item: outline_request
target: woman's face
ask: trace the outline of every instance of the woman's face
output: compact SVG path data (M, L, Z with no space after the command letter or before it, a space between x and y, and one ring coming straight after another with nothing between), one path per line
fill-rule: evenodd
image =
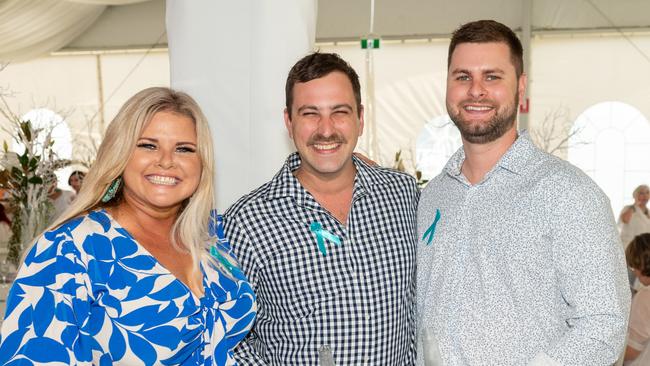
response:
M83 180L81 176L77 174L74 174L70 176L69 181L69 185L74 189L76 193L79 193Z
M123 192L125 200L131 205L148 211L169 212L177 212L184 201L194 194L198 186L202 170L202 165L197 146L196 129L194 123L190 118L176 113L163 111L155 114L151 120L145 127L128 162L122 176L124 184Z
M645 207L647 204L650 197L650 192L648 188L641 188L637 193L635 197L635 204L638 206Z
M639 269L633 269L633 273L634 272L636 276L643 285L646 286L650 285L650 277L643 275Z

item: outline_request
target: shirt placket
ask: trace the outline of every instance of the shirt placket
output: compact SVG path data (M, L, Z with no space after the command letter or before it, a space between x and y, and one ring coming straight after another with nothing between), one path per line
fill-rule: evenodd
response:
M352 280L354 292L359 299L354 307L355 313L357 318L355 324L358 328L360 333L358 344L358 349L362 351L360 361L365 365L370 364L371 359L370 356L372 348L371 339L371 335L369 331L372 319L368 305L372 300L370 297L372 292L367 287L366 276L364 272L363 267L353 260L348 260L351 263L353 276ZM356 246L355 239L350 238L348 250L355 250ZM354 258L358 258L361 253L354 252Z
M353 265L354 281L354 292L360 299L357 303L355 309L358 317L357 322L361 334L359 348L361 351L361 358L356 362L361 362L362 365L368 365L372 364L372 360L371 356L376 349L376 344L373 343L373 335L370 331L373 322L372 315L369 305L374 301L372 289L368 285L367 279L368 273L368 267L363 260L367 260L366 255L362 250L364 243L357 245L356 241L366 239L356 237L356 231L352 225L347 232L349 238L349 246L346 252L346 258ZM355 206L367 193L359 187L359 181L355 181L355 188L352 205L349 216L349 223L354 224L353 216L355 213Z
M451 313L454 320L452 323L461 325L464 321L462 314L464 314L466 309L458 309L457 305L467 302L457 297L460 296L471 296L475 294L468 294L466 290L461 291L475 272L469 267L472 260L471 255L471 246L474 245L476 239L473 235L473 227L475 224L473 220L475 205L480 188L479 186L467 183L463 188L464 195L460 213L460 226L456 232L458 236L458 242L463 243L461 247L457 248L459 258L457 267L454 269L452 277L455 279L454 294L447 294L461 303L452 306L457 309ZM450 329L451 334L455 333L457 339L463 339L465 335L463 333L465 326L460 326ZM447 340L454 344L457 340ZM453 351L452 355L457 353Z

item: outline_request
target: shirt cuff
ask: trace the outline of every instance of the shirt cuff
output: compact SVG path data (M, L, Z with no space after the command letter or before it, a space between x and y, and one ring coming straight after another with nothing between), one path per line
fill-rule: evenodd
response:
M528 366L562 366L560 363L549 357L546 353L542 352L541 352L536 355L534 359L528 363Z

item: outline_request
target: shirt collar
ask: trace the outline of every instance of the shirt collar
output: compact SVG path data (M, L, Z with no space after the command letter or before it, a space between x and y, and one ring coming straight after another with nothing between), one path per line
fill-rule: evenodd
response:
M520 132L518 137L514 143L502 157L497 164L499 166L512 172L520 175L524 173L526 168L529 164L529 160L533 153L537 149L531 140L528 132L524 130Z
M497 167L503 168L516 174L523 174L529 159L536 148L530 139L529 133L524 130L519 133L519 135L515 141L497 163L493 169L485 175L490 176L492 171ZM443 170L452 176L457 177L461 175L462 164L465 159L465 152L462 145L451 157Z
M270 182L269 188L265 196L269 200L291 197L295 198L298 203L305 203L309 201L313 201L313 197L305 190L293 174L301 165L301 159L298 153L294 152L288 156L283 166ZM383 168L372 167L362 160L353 155L352 159L357 171L355 178L353 198L359 197L372 192L375 185L389 183L389 181L379 170Z

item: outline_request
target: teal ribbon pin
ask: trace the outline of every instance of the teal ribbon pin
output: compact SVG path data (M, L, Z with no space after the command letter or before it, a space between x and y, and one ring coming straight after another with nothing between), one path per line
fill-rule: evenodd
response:
M325 246L324 239L327 239L339 246L341 245L341 241L339 237L326 230L322 228L322 225L318 222L312 222L310 226L310 230L316 235L318 248L324 257L328 254Z
M218 250L215 246L211 246L210 248L210 252L212 256L216 258L220 263L232 273L235 269L235 267L225 258L220 254Z
M422 240L426 240L426 245L430 245L433 239L438 221L440 220L441 214L439 209L436 209L436 214L434 220L427 230L425 232L422 238Z

